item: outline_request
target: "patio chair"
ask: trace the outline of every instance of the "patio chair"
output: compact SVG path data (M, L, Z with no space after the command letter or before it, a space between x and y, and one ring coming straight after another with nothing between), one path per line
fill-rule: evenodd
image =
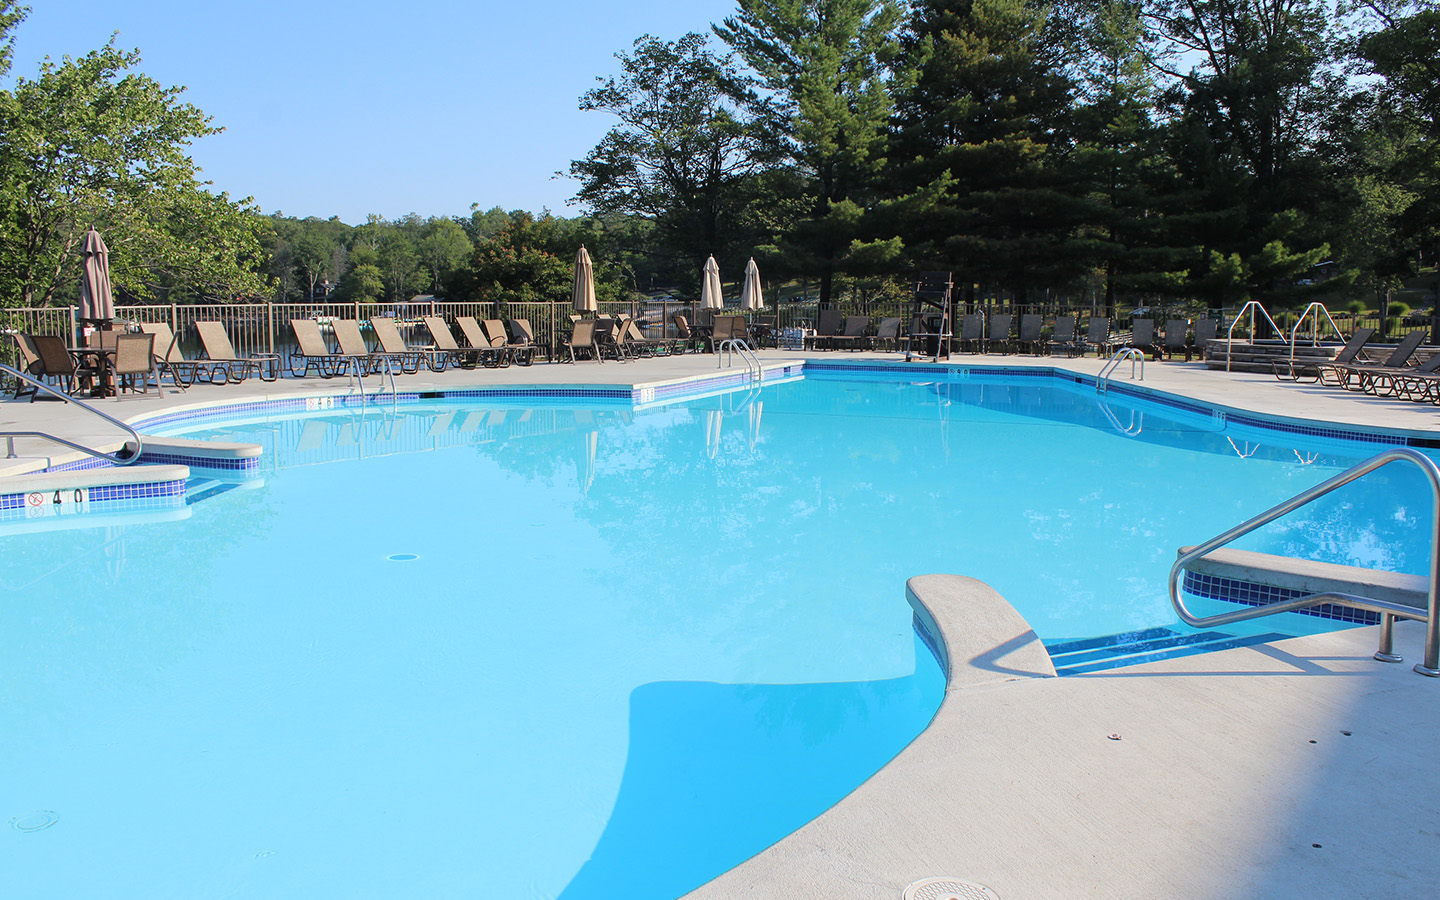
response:
M580 319L573 323L571 335L562 341L561 345L568 353L572 363L576 362L578 353L583 354L587 353L598 362L604 363L595 340L596 320L592 319Z
M456 316L455 320L471 350L475 351L480 364L486 367L508 367L511 360L507 342L496 346L482 329L477 319L473 316Z
M1405 336L1383 363L1378 364L1364 363L1352 363L1340 365L1320 365L1322 372L1329 371L1337 378L1338 385L1347 389L1366 391L1373 378L1398 372L1406 368L1411 357L1427 336L1426 331L1413 331ZM1324 375L1320 379L1324 384Z
M1075 315L1057 316L1054 332L1048 348L1052 354L1057 350L1064 350L1067 356L1075 356L1082 346L1078 336L1078 319Z
M686 347L705 352L713 351L713 337L697 330L692 329L685 314L674 313L671 318L677 330L677 334Z
M1356 329L1351 337L1332 360L1320 362L1313 360L1277 360L1273 362L1273 369L1277 380L1296 382L1306 378L1312 383L1322 378L1322 366L1328 368L1338 366L1342 367L1350 364L1356 359L1375 332L1374 328L1362 327Z
M778 316L756 316L750 326L753 334L756 347L762 347L768 342L771 347L778 347L778 336L777 332Z
M1157 361L1163 356L1161 350L1157 343L1155 331L1155 320L1147 318L1132 319L1131 334L1126 346L1140 350Z
M1040 355L1042 348L1043 317L1039 314L1023 314L1020 319L1018 335L1015 344L1017 352L1028 352L1034 355Z
M983 347L985 334L984 329L984 316L981 312L962 315L960 333L958 337L958 350L966 353L967 347L972 352L979 352Z
M550 353L548 347L544 347L536 340L534 332L528 319L520 318L514 318L509 321L510 346L512 354L522 366L532 364L535 350L545 350L548 360Z
M422 364L434 372L444 371L450 359L450 355L444 351L429 349L415 349L409 347L400 332L393 317L374 316L369 320L382 352L399 362L402 374L417 374Z
M1013 314L996 314L991 317L988 333L982 344L982 352L989 353L993 347L997 347L1001 353L1007 353L1010 346L1010 332L1014 318Z
M311 319L289 320L299 348L291 354L290 369L294 377L305 377L313 368L320 377L328 379L342 374L364 374L358 359L344 354L332 352L326 344L318 321ZM297 359L305 362L303 370L296 371L295 366Z
M631 357L619 336L616 319L608 315L602 315L595 318L594 342L597 350L601 357L607 356L621 362L626 361Z
M98 375L97 368L78 366L60 337L47 335L32 335L29 339L37 357L27 369L35 380L44 382L48 379L67 394L73 394L90 384ZM23 386L17 388L15 399L28 395L32 403L39 394L39 388Z
M127 388L134 394L138 382L140 391L148 395L149 379L154 377L158 392L163 396L154 355L155 335L149 333L127 334L117 334L114 359L111 368L117 394Z
M1108 317L1092 316L1089 321L1086 336L1081 344L1079 355L1083 356L1092 346L1096 351L1098 356L1103 357L1110 355L1112 345L1110 330L1110 321Z
M217 321L198 321L194 323L201 340L206 362L210 372L210 381L214 381L216 371L224 371L227 383L241 383L252 374L257 374L262 381L273 382L280 378L280 357L276 354L251 354L242 358L236 353L223 324Z
M513 343L502 319L486 319L481 322L483 332L488 339L492 349L501 350L506 354L507 360L523 366L531 365L533 350L527 345L523 346Z

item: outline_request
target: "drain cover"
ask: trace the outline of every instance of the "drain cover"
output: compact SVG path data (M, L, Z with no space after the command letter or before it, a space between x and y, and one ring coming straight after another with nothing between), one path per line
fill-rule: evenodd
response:
M58 820L58 816L54 811L43 810L12 818L9 822L18 830L24 832L33 832L45 829L55 824Z
M999 900L999 896L986 886L963 880L949 877L935 877L918 880L907 886L903 894L903 900Z
M394 561L410 561L418 559L418 555L414 554L398 554L390 555L387 559Z

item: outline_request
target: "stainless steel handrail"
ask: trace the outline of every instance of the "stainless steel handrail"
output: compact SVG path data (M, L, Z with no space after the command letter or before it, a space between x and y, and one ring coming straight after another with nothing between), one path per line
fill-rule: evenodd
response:
M1231 371L1231 346L1233 342L1233 332L1247 311L1251 314L1250 328L1251 342L1255 341L1255 311L1258 310L1270 324L1275 333L1283 339L1284 331L1274 321L1259 301L1252 300L1247 302L1233 320L1227 332L1226 361L1226 372Z
M0 364L0 370L39 390L85 409L129 433L134 443L133 453L126 457L106 453L46 432L32 431L14 431L0 432L0 436L7 439L7 458L16 458L13 438L22 437L48 440L120 466L132 464L138 460L143 450L143 442L139 433L129 425L109 415L91 404L57 390L7 365Z
M724 339L716 348L715 352L717 357L717 368L721 368L722 360L722 353L726 354L724 358L728 360L731 353L739 355L746 364L748 374L752 381L758 381L763 383L763 368L757 356L742 339L735 338Z
M1105 365L1097 377L1096 387L1097 393L1104 392L1108 387L1108 379L1110 375L1124 359L1130 358L1132 363L1131 380L1143 381L1143 373L1145 358L1144 352L1138 348L1128 347L1116 352ZM1135 364L1137 358L1139 362L1139 375L1137 379Z
M1169 588L1172 605L1182 620L1193 627L1208 628L1328 603L1358 608L1380 613L1382 617L1380 639L1375 659L1398 663L1401 658L1393 653L1393 624L1397 617L1427 622L1424 660L1413 667L1417 673L1440 678L1440 515L1432 514L1431 525L1429 588L1427 610L1423 612L1403 604L1335 592L1320 593L1249 609L1203 617L1196 616L1189 611L1179 593L1179 574L1188 563L1391 462L1410 462L1422 470L1430 486L1433 500L1440 506L1440 470L1431 459L1410 448L1394 448L1377 455L1237 526L1179 556L1169 572Z

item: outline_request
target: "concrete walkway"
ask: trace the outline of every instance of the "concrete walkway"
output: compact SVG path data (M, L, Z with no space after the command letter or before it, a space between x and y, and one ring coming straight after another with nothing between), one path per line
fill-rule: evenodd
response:
M744 897L831 900L899 898L906 883L937 875L988 884L1003 900L1091 898L1203 898L1434 897L1440 889L1440 682L1410 671L1420 657L1421 625L1401 622L1395 632L1403 666L1374 662L1377 628L1363 628L1059 679L1047 676L1048 656L994 590L970 579L939 576L912 581L912 592L933 612L952 663L950 688L935 721L898 758L819 819L690 895L698 900ZM1145 366L1143 386L1240 410L1440 436L1440 408L1209 370L1199 363L1150 363ZM502 384L644 384L716 372L714 356L690 356L616 364L545 365L400 377L401 391ZM110 414L128 419L166 409L270 397L345 392L344 382L312 379L204 387L160 398L100 401ZM119 446L116 434L66 404L0 403L0 430L53 430L79 441ZM952 364L1049 366L1095 375L1102 360L956 356ZM22 439L16 460L0 461L0 474L44 465L54 448ZM896 354L824 353L818 360L896 359ZM792 362L802 354L768 351L766 362Z

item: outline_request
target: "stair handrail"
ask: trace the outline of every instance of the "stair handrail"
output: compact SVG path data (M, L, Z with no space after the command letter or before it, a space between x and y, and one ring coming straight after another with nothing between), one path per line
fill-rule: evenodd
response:
M133 453L128 456L106 453L46 432L36 431L10 431L0 432L0 437L7 438L7 458L17 458L14 447L14 439L18 437L44 439L112 463L118 466L130 465L139 459L143 451L143 442L139 433L131 426L108 414L89 403L64 393L5 364L0 364L0 370L39 390L81 407L129 433L134 443Z
M1214 627L1324 604L1342 605L1381 613L1380 644L1373 658L1388 662L1398 662L1402 659L1393 653L1393 625L1396 618L1413 619L1427 623L1424 658L1413 667L1415 672L1432 677L1440 677L1440 515L1431 515L1430 561L1428 603L1425 612L1404 604L1336 592L1324 592L1247 609L1201 617L1190 612L1179 593L1179 574L1188 563L1392 462L1408 462L1418 467L1425 476L1436 504L1440 506L1440 469L1435 462L1412 448L1398 447L1380 453L1236 526L1180 555L1169 571L1169 589L1172 606L1185 624L1200 628Z
M1343 334L1328 312L1328 308L1322 302L1316 301L1310 303L1297 321L1290 335L1290 357L1291 369L1293 373L1299 331L1312 312L1316 312L1311 334L1311 346L1318 345L1320 318L1319 314L1323 313L1326 320L1338 338L1343 342L1345 339Z
M1250 329L1251 341L1255 341L1255 311L1258 310L1270 324L1275 333L1283 339L1285 332L1275 322L1259 301L1249 300L1234 318L1227 332L1226 343L1226 372L1231 371L1231 345L1233 341L1233 333L1247 311L1251 314Z
M1132 361L1131 380L1143 381L1145 355L1143 351L1134 347L1126 347L1116 352L1107 362L1097 377L1096 386L1097 393L1102 393L1108 389L1108 378L1123 360L1128 358ZM1137 380L1135 362L1138 358L1139 364L1139 376Z

